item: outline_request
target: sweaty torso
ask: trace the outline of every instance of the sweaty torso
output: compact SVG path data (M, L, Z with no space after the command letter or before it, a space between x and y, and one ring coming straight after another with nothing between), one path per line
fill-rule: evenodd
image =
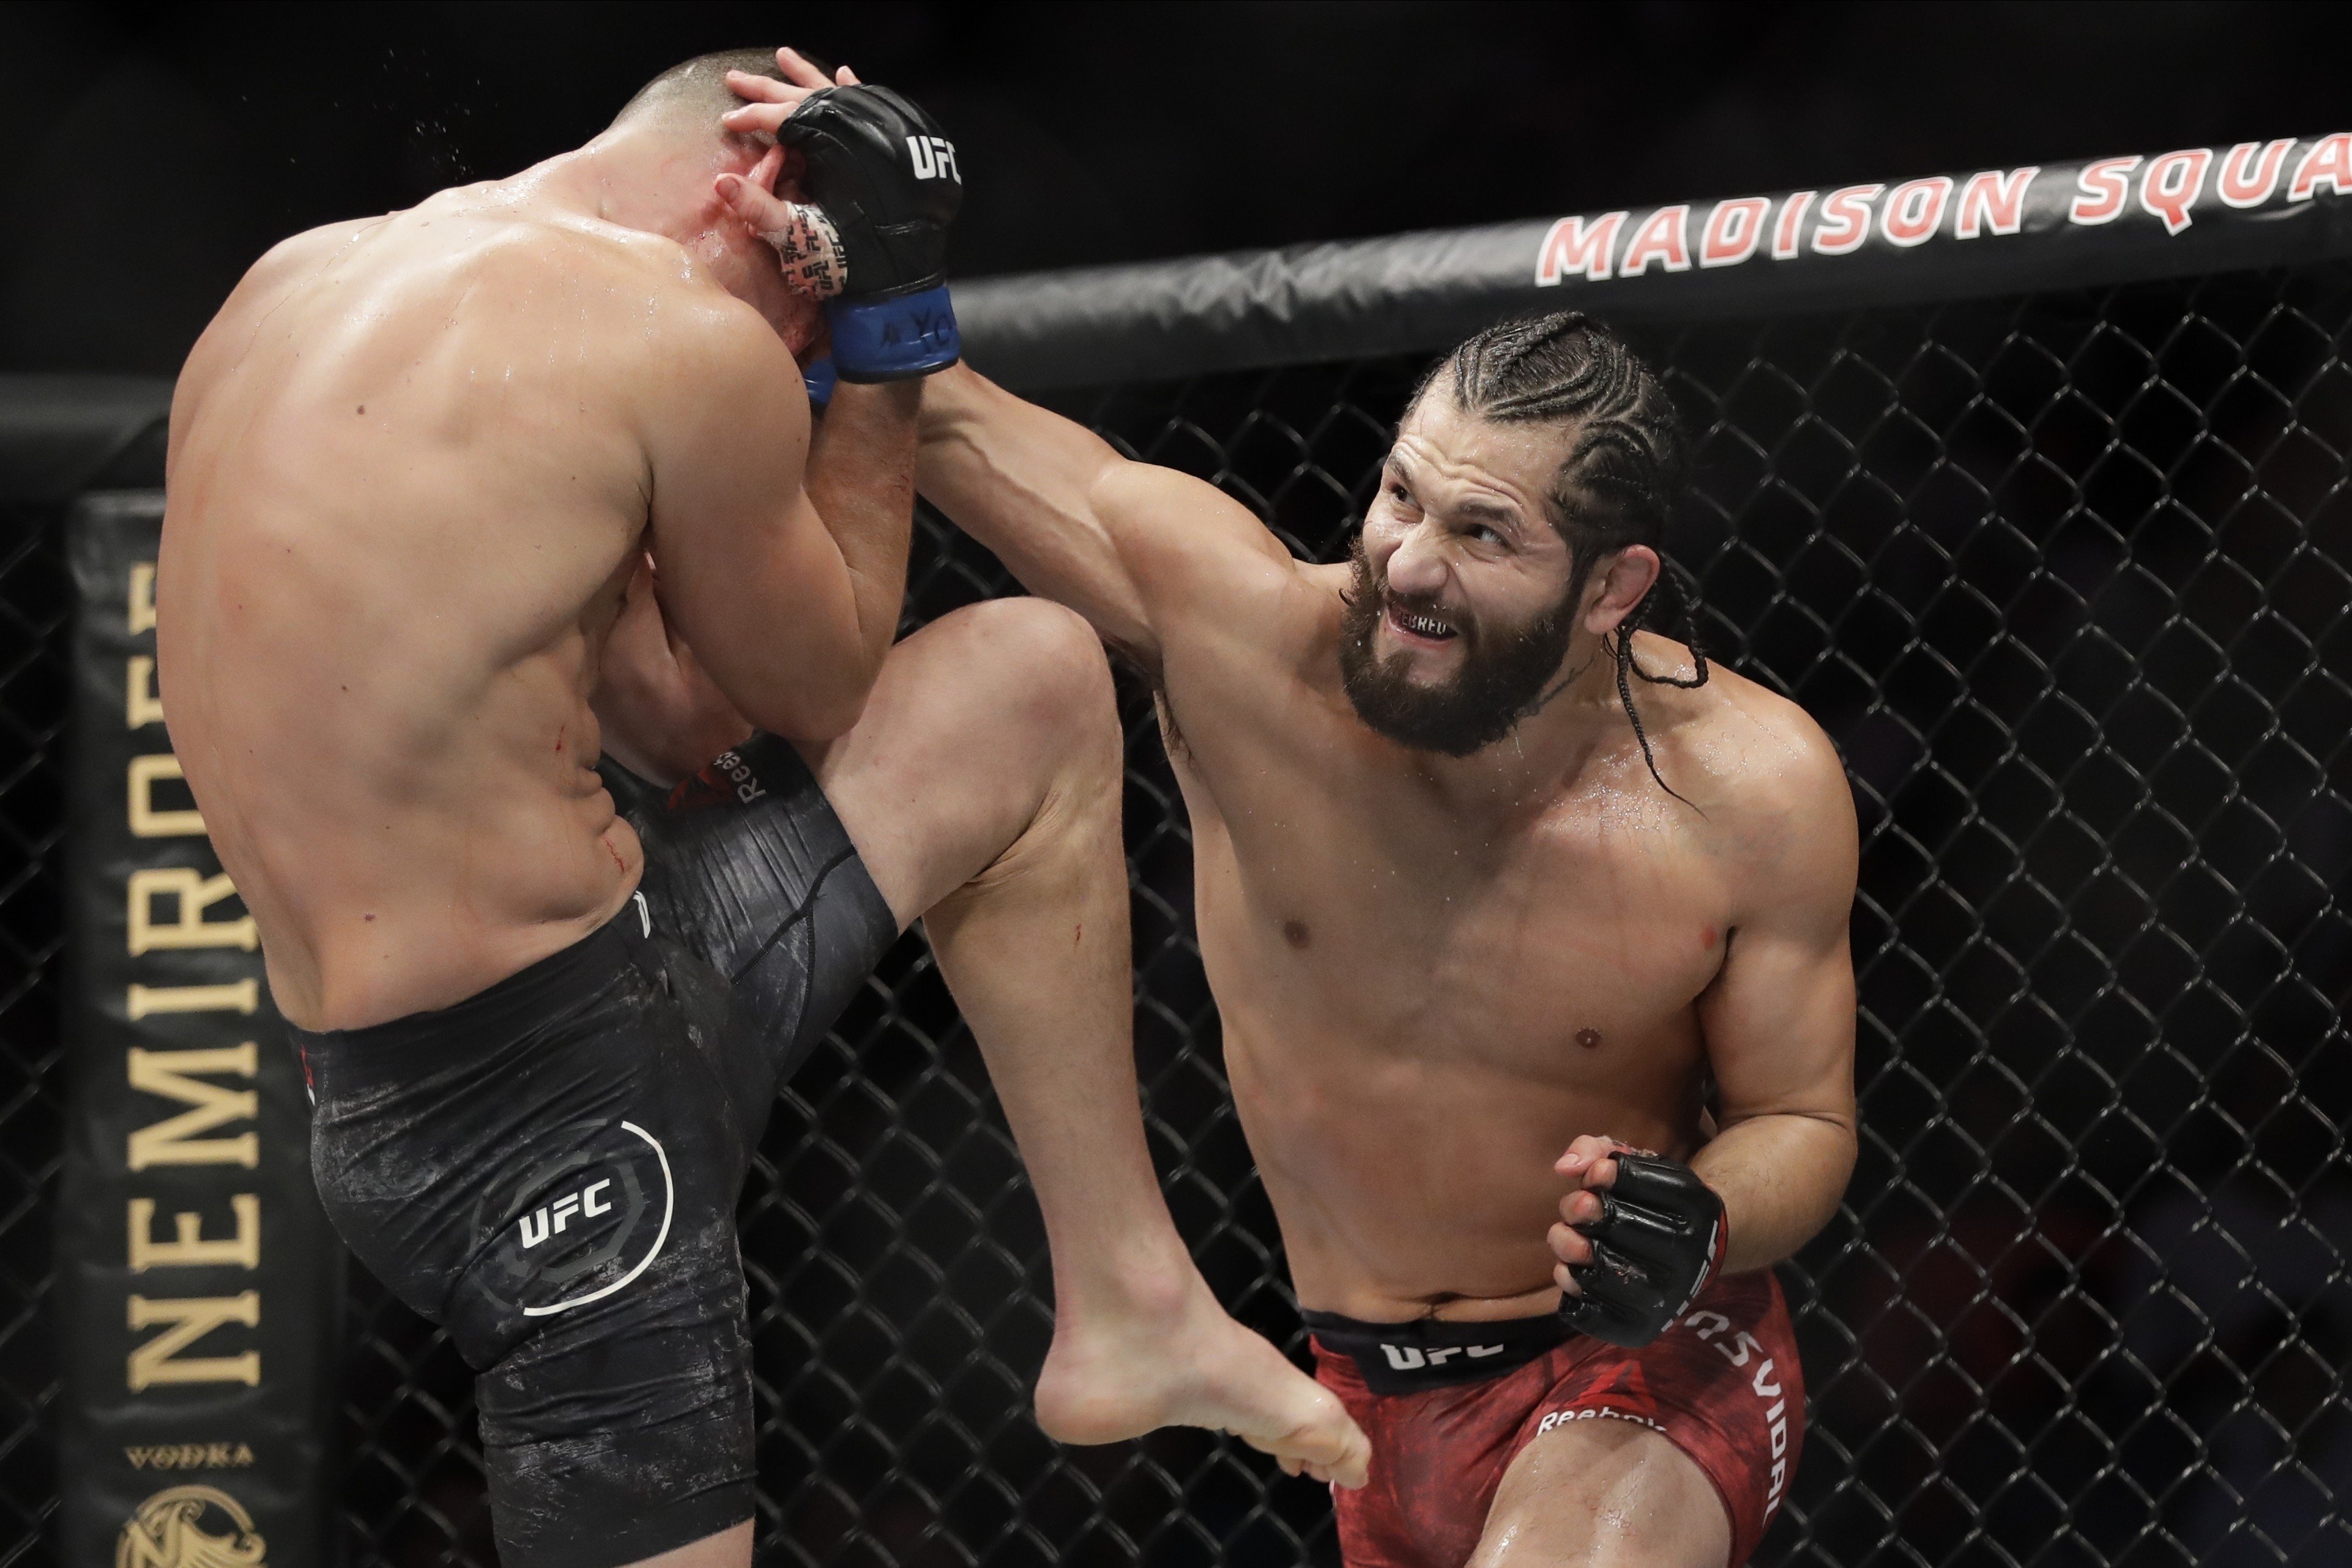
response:
M298 236L258 263L196 346L175 394L166 518L158 576L159 677L169 732L223 862L258 923L277 1004L303 1028L352 1028L453 1003L576 939L617 910L637 881L641 850L593 772L600 740L588 704L597 654L645 531L648 470L625 389L651 298L679 283L675 246L553 213L498 186L448 192L409 212Z
M1307 571L1288 607L1260 623L1310 627L1304 637L1247 632L1170 646L1165 655L1163 721L1195 829L1197 927L1223 1022L1226 1062L1241 1117L1278 1218L1301 1305L1371 1320L1507 1317L1547 1311L1557 1299L1545 1235L1569 1186L1551 1168L1573 1137L1591 1132L1686 1159L1702 1141L1706 1062L1697 1001L1723 967L1742 897L1784 841L1776 821L1738 808L1740 760L1773 747L1774 698L1720 670L1701 693L1636 687L1664 769L1708 815L1677 806L1651 781L1629 727L1515 810L1466 811L1420 761L1364 727L1339 686L1334 640L1341 572ZM1670 666L1682 650L1644 634L1644 662Z

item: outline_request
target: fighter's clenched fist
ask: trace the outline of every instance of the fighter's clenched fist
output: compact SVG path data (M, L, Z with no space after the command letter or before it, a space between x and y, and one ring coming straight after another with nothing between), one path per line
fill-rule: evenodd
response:
M780 152L746 176L719 175L718 191L734 212L778 249L793 283L827 303L835 361L841 378L854 382L901 380L928 374L956 362L961 348L944 280L946 235L961 204L962 182L953 145L926 111L893 89L862 84L845 67L832 84L793 50L781 50L777 61L794 81L730 72L729 86L753 101L722 118L730 131L774 133ZM788 154L796 155L805 204L782 200L770 190Z
M1716 1272L1727 1248L1728 1235L1723 1199L1685 1164L1606 1139L1580 1136L1557 1166L1564 1174L1581 1176L1582 1186L1561 1201L1562 1223L1552 1228L1551 1245L1560 1262L1554 1272L1563 1290L1560 1314L1575 1330L1630 1349L1646 1345L1685 1312Z

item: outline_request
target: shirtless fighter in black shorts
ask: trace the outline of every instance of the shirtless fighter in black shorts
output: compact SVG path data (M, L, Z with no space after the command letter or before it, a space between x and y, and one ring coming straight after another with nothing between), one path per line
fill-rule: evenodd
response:
M726 68L777 68L756 51L695 60L656 78L596 141L509 179L441 193L413 210L297 235L255 266L193 350L175 397L158 601L163 702L207 828L261 932L271 985L315 1082L314 1170L330 1213L356 1254L413 1307L444 1324L475 1368L500 1558L510 1568L749 1563L752 1430L744 1289L732 1218L740 1183L774 1091L887 945L919 915L989 1065L1035 1184L1054 1254L1056 1327L1035 1400L1049 1434L1098 1443L1171 1422L1232 1427L1291 1464L1360 1483L1365 1441L1337 1402L1221 1312L1191 1265L1157 1192L1136 1109L1116 720L1098 647L1076 616L1034 601L966 611L893 646L906 567L919 387L958 351L940 267L961 185L950 142L912 103L844 79L765 127L722 131ZM799 285L821 291L841 386L814 434L800 367L821 327ZM794 246L793 272L728 203L747 189L799 203L765 226Z

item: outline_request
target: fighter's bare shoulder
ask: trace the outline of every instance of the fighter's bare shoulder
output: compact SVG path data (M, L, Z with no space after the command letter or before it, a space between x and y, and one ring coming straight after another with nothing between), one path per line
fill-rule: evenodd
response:
M1136 461L1108 464L1093 481L1089 501L1111 535L1162 644L1209 638L1221 643L1258 641L1310 624L1322 594L1314 580L1315 567L1296 558L1249 507L1214 485L1181 471Z
M326 225L293 235L275 244L253 265L240 284L240 288L266 288L322 265L369 231L391 221L390 215L381 214Z
M1635 681L1634 696L1645 712L1667 722L1652 726L1665 747L1660 758L1669 779L1698 802L1727 842L1749 847L1761 866L1817 872L1832 888L1842 881L1850 894L1856 848L1856 813L1843 762L1828 735L1801 706L1762 685L1710 661L1707 682L1693 690ZM1636 654L1642 668L1684 680L1696 674L1696 664L1684 644L1647 632L1636 635Z
M551 220L521 223L483 247L482 266L509 268L566 315L576 315L593 330L619 329L613 349L634 359L640 350L655 362L673 362L680 352L699 360L740 361L766 370L791 357L757 309L727 290L685 246L667 236L567 214Z
M549 218L527 217L479 236L467 266L494 295L513 295L517 308L593 356L599 383L635 403L650 424L706 422L714 410L733 409L753 423L794 402L805 420L805 402L793 355L758 310L723 287L683 245L665 236L564 214Z
M391 220L378 216L336 223L298 233L274 244L247 269L200 338L183 373L184 385L192 372L198 381L210 367L210 353L226 333L233 332L250 317L264 310L316 275L368 231Z
M1211 483L1172 468L1139 462L1113 462L1095 479L1090 498L1096 511L1122 536L1122 548L1137 570L1174 584L1197 580L1218 581L1237 569L1261 580L1297 565L1287 550L1248 507Z

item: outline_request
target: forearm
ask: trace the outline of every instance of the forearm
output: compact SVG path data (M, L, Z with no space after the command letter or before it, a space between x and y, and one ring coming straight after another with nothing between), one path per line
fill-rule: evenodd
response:
M1104 543L1102 526L1091 510L1090 486L1106 467L1122 459L1094 433L1003 391L966 367L957 366L934 377L921 413L915 471L918 486L951 521L1000 555L1032 591L1050 591L1031 577L1052 574L1055 556Z
M1147 647L1152 639L1139 585L1097 503L1097 489L1108 476L1137 467L1091 431L1004 392L963 367L930 378L921 418L916 476L919 490L955 525L994 552L1026 590L1077 610L1106 638L1132 652Z
M868 384L842 382L813 435L804 484L811 503L838 548L850 577L865 670L875 674L896 637L903 600L911 532L917 422L922 397L922 381Z
M1729 1273L1762 1268L1790 1256L1822 1229L1837 1209L1853 1168L1856 1146L1853 1126L1839 1119L1795 1113L1770 1113L1739 1121L1726 1128L1691 1160L1692 1169L1723 1198L1730 1231L1724 1268Z
M671 638L658 600L649 557L635 570L600 655L590 705L598 723L600 750L644 779L667 787L746 737L751 727L700 668L690 650Z
M681 660L668 673L642 676L618 674L609 664L592 706L600 724L602 751L646 780L667 788L750 737L752 728L708 679Z

